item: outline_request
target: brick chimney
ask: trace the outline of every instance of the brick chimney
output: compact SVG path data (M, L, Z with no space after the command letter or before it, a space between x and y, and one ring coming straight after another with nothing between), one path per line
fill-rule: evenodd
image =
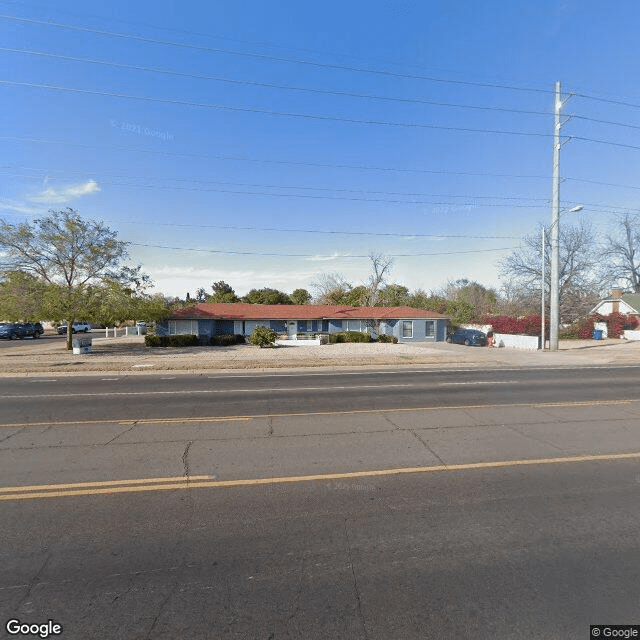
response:
M612 313L619 313L620 303L620 299L622 295L622 289L614 288L611 292L611 298L613 299L612 304Z

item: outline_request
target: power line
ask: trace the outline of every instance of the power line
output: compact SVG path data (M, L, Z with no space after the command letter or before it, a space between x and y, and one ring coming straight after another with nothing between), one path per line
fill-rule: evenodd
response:
M369 255L344 254L327 256L325 255L261 252L210 249L203 249L139 243L131 242L132 246L194 252L198 252L231 255L254 255L276 257L293 257L317 259L356 258L354 259L369 258ZM398 258L403 257L422 257L448 255L454 255L503 251L516 249L518 247L505 247L501 248L462 251L427 253L399 254L390 255L390 257Z
M57 54L50 52L0 47L0 51L81 63L104 66L132 71L136 71L218 82L243 86L253 86L265 88L325 95L381 101L399 102L409 104L419 104L450 108L511 113L521 115L549 116L549 112L513 108L455 103L430 100L419 98L411 98L322 89L238 79L219 76L198 74L163 68L151 67ZM577 114L571 114L571 118L595 123L634 129L640 129L640 125L599 119ZM640 106L624 103L628 106Z
M427 123L407 123L379 120L365 120L318 114L306 114L290 112L282 112L252 107L244 107L170 99L141 96L112 92L91 90L36 83L0 80L0 84L11 86L17 86L100 96L176 105L246 113L258 113L266 115L356 124L387 126L406 128L419 128L461 132L466 133L481 133L549 138L552 134L493 129L481 129L438 125Z
M351 92L285 85L247 80L242 80L219 76L197 74L168 69L151 67L69 56L39 51L0 47L0 51L24 54L109 67L142 72L163 74L192 79L196 79L248 86L254 86L266 88L310 93L317 94L383 101L392 101L396 102L475 110L504 112L522 115L531 115L548 116L548 112L508 108L504 107L485 106L435 101L419 98L408 98L393 96L384 96Z
M589 184L593 184L603 186L608 186L617 188L621 188L639 190L640 186L636 185L624 185L616 183L611 183L593 180L577 178L569 177L564 177L563 180L584 183Z
M0 14L0 19L11 20L24 23L40 25L122 39L132 40L145 43L202 51L217 54L221 53L229 55L311 66L315 67L386 76L407 79L421 80L430 82L525 92L547 94L553 94L551 90L483 82L465 81L411 74L399 73L389 71L318 62L229 49L208 47L189 43L183 43L165 40L90 28L67 24L21 17L4 14Z
M226 181L216 181L200 178L187 178L136 176L114 176L113 174L109 177L121 177L139 180L160 181L163 185L145 184L140 184L128 182L109 182L101 180L99 184L108 184L122 186L130 186L144 188L162 188L180 190L211 191L219 191L215 189L205 189L165 186L167 182L174 181L229 186L241 186L253 188L287 189L313 191L345 193L355 193L373 195L387 195L413 197L470 198L476 200L491 200L539 202L548 203L549 198L542 198L518 196L505 196L462 194L432 194L405 192L367 190L361 189L350 189L334 187L324 187L300 185L280 185L256 183L241 183ZM35 178L33 175L10 172L4 174L16 177ZM50 173L42 170L24 168L27 170L44 172L49 180L55 179ZM403 201L393 200L392 202L405 202Z
M357 165L269 159L263 158L253 158L245 156L236 156L162 151L123 146L101 147L84 143L73 142L40 138L31 138L16 136L0 136L0 140L35 143L40 144L51 144L90 149L106 149L175 157L186 157L199 159L232 161L307 167L330 169L341 169L384 172L466 176L475 177L494 177L516 179L539 179L550 180L551 176L543 175L524 175L504 173L476 172L467 172L397 167L384 167L373 165Z
M578 119L582 120L596 123L628 128L635 129L640 129L640 125L605 120L599 119L574 114L570 114L572 119Z
M207 228L225 230L296 233L338 235L411 238L471 239L518 239L518 237L513 236L483 235L485 236L465 235L427 234L411 232L404 233L384 232L366 232L331 230L262 227L227 225L207 225L180 223L163 223L153 222L153 226L162 226L192 228ZM149 225L150 223L132 221L114 220L105 219L105 221L118 224L141 225Z
M287 47L269 42L263 42L246 40L196 31L171 28L150 24L147 20L143 23L124 20L112 16L108 17L76 12L66 12L56 6L57 13L73 16L75 20L81 15L102 21L108 20L133 27L137 30L142 26L153 29L182 35L203 37L208 39L228 41L241 44L276 49L282 49L316 55L341 55L349 58L362 60L368 62L376 62L388 65L428 70L433 72L433 68L421 65L401 63L397 61L385 60L360 56L349 53L321 50L287 46ZM458 73L449 69L435 69L439 72ZM5 4L21 4L10 0L0 0ZM46 7L47 12L51 12L51 7ZM38 3L31 2L34 7Z
M600 139L596 139L571 135L569 138L571 140L575 140L584 142L588 142L597 144L606 145L633 150L640 150L640 146L604 140Z
M571 95L577 97L589 100L620 106L630 107L631 108L640 109L640 104L628 102L623 100L609 99L583 93L571 92Z

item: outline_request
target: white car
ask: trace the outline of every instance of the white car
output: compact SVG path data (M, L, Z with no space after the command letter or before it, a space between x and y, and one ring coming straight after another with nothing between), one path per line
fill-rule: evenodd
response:
M91 324L87 322L78 321L73 323L72 328L72 333L84 332L85 333L90 332L92 329ZM66 334L68 325L64 323L59 326L57 330L59 334Z

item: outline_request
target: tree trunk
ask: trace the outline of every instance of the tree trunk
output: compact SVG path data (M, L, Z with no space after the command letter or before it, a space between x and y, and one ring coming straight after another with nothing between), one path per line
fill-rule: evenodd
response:
M72 351L73 324L73 321L69 321L67 327L67 349Z

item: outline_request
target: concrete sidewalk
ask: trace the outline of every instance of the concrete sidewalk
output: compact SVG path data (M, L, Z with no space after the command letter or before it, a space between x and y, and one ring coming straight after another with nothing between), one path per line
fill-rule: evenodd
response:
M468 347L444 343L418 344L343 344L297 347L280 346L272 349L262 349L248 345L225 347L146 348L143 336L125 336L116 338L93 337L93 354L76 355L66 350L60 341L25 341L2 350L0 357L0 376L27 374L101 373L106 372L131 373L149 371L194 372L198 371L250 369L276 370L286 368L414 366L453 368L457 367L582 366L617 364L633 365L640 364L640 343L618 339L561 341L559 352L526 351L504 348Z

